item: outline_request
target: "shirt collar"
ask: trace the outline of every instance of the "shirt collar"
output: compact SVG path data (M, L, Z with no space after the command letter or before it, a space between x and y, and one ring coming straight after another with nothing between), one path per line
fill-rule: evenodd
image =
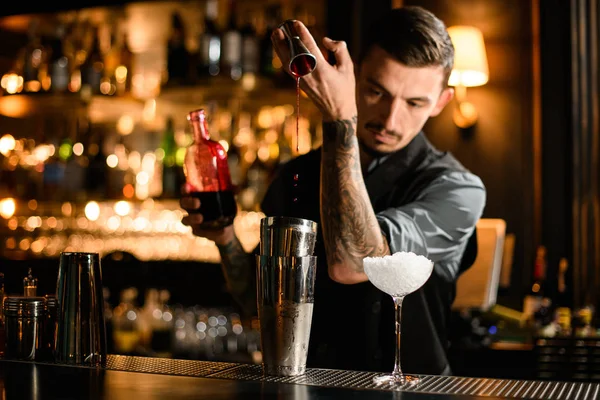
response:
M389 159L391 165L392 163L396 172L401 174L408 170L412 169L423 160L424 155L432 148L432 146L421 130L411 141L408 145L394 153L384 155L380 157L376 157L372 160L367 169L368 176L380 167L380 166L389 164L387 162Z

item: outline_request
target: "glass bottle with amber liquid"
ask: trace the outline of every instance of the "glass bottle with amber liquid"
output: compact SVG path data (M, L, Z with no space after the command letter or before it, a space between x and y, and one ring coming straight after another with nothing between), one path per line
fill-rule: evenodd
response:
M203 225L207 228L218 229L232 224L237 212L237 204L235 200L232 182L228 165L227 153L220 143L210 138L205 112L202 108L189 113L187 118L191 125L194 137L194 143L187 148L184 163L184 171L188 188L191 192L191 196L199 199L201 203L199 211L203 216L204 220Z

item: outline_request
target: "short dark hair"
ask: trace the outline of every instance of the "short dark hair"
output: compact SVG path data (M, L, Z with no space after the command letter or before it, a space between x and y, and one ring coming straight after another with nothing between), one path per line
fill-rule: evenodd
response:
M444 87L446 85L454 64L454 48L450 37L444 23L431 12L419 6L406 6L390 10L370 25L362 43L362 50L358 61L360 65L374 46L380 47L404 65L412 67L442 66L445 74Z

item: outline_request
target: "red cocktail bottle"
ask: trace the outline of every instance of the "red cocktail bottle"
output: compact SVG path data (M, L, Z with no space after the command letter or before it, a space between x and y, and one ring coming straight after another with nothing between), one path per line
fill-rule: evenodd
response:
M189 113L187 117L193 130L194 138L194 143L187 148L184 164L184 171L188 187L192 190L191 195L199 199L201 203L199 211L204 217L203 225L207 228L220 228L232 224L237 211L237 206L234 195L227 159L227 153L221 144L210 138L205 112L202 108Z

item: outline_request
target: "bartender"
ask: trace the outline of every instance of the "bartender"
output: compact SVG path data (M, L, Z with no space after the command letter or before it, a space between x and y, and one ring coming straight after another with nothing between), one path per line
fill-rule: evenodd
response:
M444 23L433 14L422 7L401 7L387 12L374 22L366 34L364 47L356 60L351 59L345 42L324 38L322 46L336 58L332 65L327 61L307 28L299 21L294 23L301 40L317 58L316 70L300 79L300 85L323 115L323 142L320 147L285 164L274 179L262 202L262 211L268 216L286 216L304 218L318 222L319 229L315 251L318 260L313 319L307 365L311 367L388 372L393 368L395 347L393 301L369 282L361 266L364 257L379 257L402 251L410 251L427 257L434 262L434 270L428 282L404 300L401 363L407 373L432 374L451 374L447 354L447 327L457 276L474 262L476 251L475 226L484 209L486 192L482 181L448 153L437 150L427 139L422 129L428 118L438 115L453 97L453 89L446 85L453 66L454 49ZM182 219L196 234L215 241L221 254L223 270L232 294L248 311L256 307L255 256L244 251L231 225L214 231L202 227L202 203L184 193L179 204L186 210L195 211ZM290 55L283 32L277 28L272 35L273 46L284 66L289 64Z

